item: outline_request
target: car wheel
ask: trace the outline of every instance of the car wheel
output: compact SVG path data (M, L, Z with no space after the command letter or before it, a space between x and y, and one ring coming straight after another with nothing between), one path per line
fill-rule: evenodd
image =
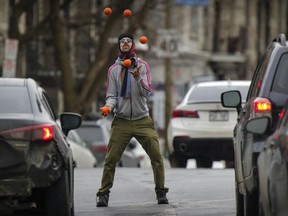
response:
M251 194L246 190L245 192L244 199L244 212L245 216L253 216L258 215L259 207L258 190L254 190Z
M68 171L65 171L57 181L53 183L50 187L46 188L45 195L45 211L47 216L54 216L58 215L65 216L73 216L74 212L73 210L73 206L71 206L70 201L69 182Z
M244 200L243 195L239 192L239 188L238 187L237 182L235 182L235 191L236 207L236 216L244 216Z
M197 158L196 160L196 164L197 168L212 168L213 162L213 160L211 158L207 157L200 157L202 158Z
M171 154L169 158L171 167L184 168L186 168L187 164L187 159L186 157L176 153L177 152L175 152Z

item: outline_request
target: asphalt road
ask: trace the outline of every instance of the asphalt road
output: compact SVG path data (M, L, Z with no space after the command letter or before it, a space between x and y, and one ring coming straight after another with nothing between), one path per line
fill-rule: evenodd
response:
M97 208L95 200L96 193L100 184L102 172L102 168L95 168L93 169L75 169L75 204L76 216L147 216L151 215L156 216L172 216L176 215L187 216L235 216L234 181L234 173L233 169L180 169L166 168L166 185L171 189L167 195L169 199L169 205L157 205L154 190L153 175L151 169L128 168L117 168L113 187L110 194L109 208Z

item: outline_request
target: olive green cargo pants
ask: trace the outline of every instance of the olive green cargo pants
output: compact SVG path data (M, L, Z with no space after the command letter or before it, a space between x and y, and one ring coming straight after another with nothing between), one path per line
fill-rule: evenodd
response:
M156 131L152 119L148 116L137 120L127 120L117 117L115 117L112 123L111 129L110 140L108 146L108 150L105 158L105 162L104 167L101 184L101 188L99 189L98 193L109 193L113 185L116 164L120 161L122 154L131 138L134 137L138 140L150 158L154 176L155 190L162 190L168 193L168 188L164 188L164 180L165 182L163 160L160 151L157 132Z

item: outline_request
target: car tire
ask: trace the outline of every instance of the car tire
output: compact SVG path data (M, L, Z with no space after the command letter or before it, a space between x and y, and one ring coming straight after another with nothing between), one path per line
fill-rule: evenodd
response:
M244 196L239 192L239 188L238 187L237 182L235 182L235 192L236 208L236 216L244 216Z
M187 164L187 160L188 160L186 157L175 152L173 153L169 156L169 158L171 167L178 168L186 168Z
M69 182L68 171L64 171L64 172L59 179L50 186L50 187L46 188L45 195L45 208L46 216L54 216L58 215L65 216L74 216L74 208L73 204L71 207L70 199Z
M196 164L197 168L212 168L213 162L213 160L211 158L207 157L201 157L196 159Z

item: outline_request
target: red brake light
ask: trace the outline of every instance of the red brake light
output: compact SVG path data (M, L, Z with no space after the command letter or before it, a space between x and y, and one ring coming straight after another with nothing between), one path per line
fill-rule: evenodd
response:
M54 138L54 132L53 127L49 126L45 126L43 127L42 128L42 132L43 132L42 136L42 140L50 140Z
M55 131L53 125L34 125L30 126L27 126L19 128L13 129L8 130L0 132L0 134L5 136L5 138L10 139L29 140L33 141L38 140L48 141L53 139L55 136Z
M280 121L283 117L285 113L284 110L282 110L279 115L279 119Z
M193 111L179 110L174 110L172 113L172 118L180 117L193 118L199 118L198 112L197 111Z
M92 152L96 152L94 151L99 152L107 152L108 148L107 146L91 146L90 148Z
M257 98L254 102L254 111L257 112L271 112L272 108L271 103L268 99L264 98Z

